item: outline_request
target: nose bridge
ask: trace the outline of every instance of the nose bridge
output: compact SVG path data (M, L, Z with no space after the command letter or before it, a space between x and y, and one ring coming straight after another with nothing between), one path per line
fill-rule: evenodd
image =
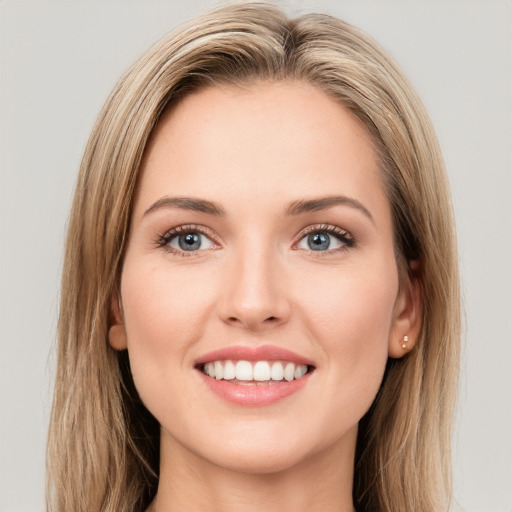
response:
M255 237L247 237L233 253L223 299L222 316L225 321L242 325L251 330L261 330L273 325L280 324L288 319L290 309L284 291L280 258L272 243L263 243Z

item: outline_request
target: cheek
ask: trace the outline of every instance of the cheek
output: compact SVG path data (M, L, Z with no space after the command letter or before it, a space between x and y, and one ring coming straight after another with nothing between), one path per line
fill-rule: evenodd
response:
M186 278L187 273L170 272L166 265L132 265L129 259L124 266L121 287L121 295L123 299L123 311L128 341L128 349L133 377L137 388L142 398L154 396L161 382L171 383L166 389L170 397L173 392L173 383L177 381L171 377L183 370L190 361L186 359L189 347L202 337L206 317L209 315L208 305L212 302L200 276L193 280Z
M379 271L379 266L374 266L372 271L361 272L354 269L341 271L339 278L333 279L332 275L324 280L317 274L314 280L302 280L301 290L303 315L306 320L310 337L316 341L324 354L324 364L328 367L331 387L337 394L341 388L345 393L333 398L338 401L343 397L358 397L355 407L362 406L361 416L371 404L380 386L388 356L389 335L393 320L394 305L398 288L398 279L396 267L392 264Z
M204 284L209 282L208 276L201 276L199 271L191 280L189 273L169 270L165 265L142 265L134 266L126 265L123 273L121 294L123 298L123 309L127 326L128 332L133 334L133 338L145 337L157 346L161 343L165 346L170 346L169 341L178 335L178 339L190 331L190 334L201 325L201 315L204 311L204 305L209 302L208 291Z
M336 272L314 273L304 273L300 280L300 288L296 294L301 297L302 308L305 316L310 317L312 328L321 329L330 340L337 340L336 346L350 340L358 340L357 346L362 348L367 345L382 341L382 336L388 334L391 326L395 301L398 290L397 268L393 265L382 267L368 265L367 270L361 271L353 267L340 269L339 276Z

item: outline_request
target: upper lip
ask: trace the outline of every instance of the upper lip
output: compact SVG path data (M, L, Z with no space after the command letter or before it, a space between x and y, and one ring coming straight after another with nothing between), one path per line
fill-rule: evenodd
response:
M195 362L196 366L215 361L226 360L268 361L285 361L292 362L296 364L314 366L313 362L309 359L302 356L290 350L280 347L271 345L255 346L234 345L209 352L199 357Z

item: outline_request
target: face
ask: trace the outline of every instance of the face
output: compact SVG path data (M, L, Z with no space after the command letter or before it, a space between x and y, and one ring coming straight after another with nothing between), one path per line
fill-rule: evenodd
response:
M134 380L142 400L161 425L163 451L167 447L226 468L259 472L283 470L324 453L348 454L354 449L358 422L370 406L380 386L388 355L397 355L404 335L410 333L412 308L407 286L399 287L390 208L379 174L376 156L367 132L345 109L313 86L296 83L274 83L246 88L208 88L189 96L162 117L146 150L121 278L121 310L113 306L116 323L111 331L110 342L116 349L128 348Z

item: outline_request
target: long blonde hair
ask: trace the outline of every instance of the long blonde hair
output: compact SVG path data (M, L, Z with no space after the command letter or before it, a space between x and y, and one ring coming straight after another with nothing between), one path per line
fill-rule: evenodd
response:
M58 366L47 453L48 510L58 512L115 512L144 510L154 495L158 481L159 431L157 422L141 403L132 381L126 352L116 353L108 343L110 301L118 286L141 158L150 135L165 108L201 87L223 83L246 85L261 81L291 80L312 83L349 109L367 128L380 158L380 167L393 213L398 262L407 271L407 261L417 260L423 300L423 327L415 348L402 359L389 360L382 386L372 407L360 422L355 468L354 503L359 511L400 512L438 512L448 509L451 486L450 436L458 369L460 326L458 269L452 210L443 161L432 126L421 104L405 77L385 52L363 32L331 16L310 14L289 20L276 6L259 3L232 4L205 14L158 42L127 71L113 90L99 116L83 157L70 218L64 265L58 336Z

